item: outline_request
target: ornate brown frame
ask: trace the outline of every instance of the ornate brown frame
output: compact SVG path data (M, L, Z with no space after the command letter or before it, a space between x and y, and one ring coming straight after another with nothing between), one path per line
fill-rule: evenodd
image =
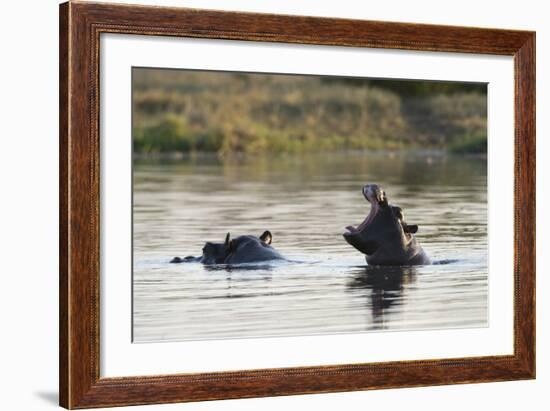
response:
M69 408L84 408L329 392L526 379L535 378L535 32L274 15L160 7L70 2L60 6L60 405ZM492 54L513 56L515 65L515 161L514 348L514 355L450 359L342 365L118 378L100 378L99 367L99 104L99 59L100 33L112 33L280 42L361 47Z

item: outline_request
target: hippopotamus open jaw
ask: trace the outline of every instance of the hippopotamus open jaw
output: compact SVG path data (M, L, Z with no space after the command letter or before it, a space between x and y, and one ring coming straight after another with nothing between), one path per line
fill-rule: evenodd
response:
M363 187L362 192L364 197L371 205L370 212L362 223L355 227L351 225L346 227L346 231L343 235L345 240L358 250L366 255L366 261L371 265L418 265L431 264L430 260L413 235L418 230L418 226L405 223L402 209L389 204L385 191L375 184L368 184Z
M272 240L272 233L266 230L261 236L244 235L231 239L230 233L227 233L224 243L220 243L206 242L202 250L202 256L198 257L189 256L184 258L176 257L170 261L171 263L194 262L199 262L206 265L223 264L238 264L262 262L273 260L280 260L285 258L271 246Z

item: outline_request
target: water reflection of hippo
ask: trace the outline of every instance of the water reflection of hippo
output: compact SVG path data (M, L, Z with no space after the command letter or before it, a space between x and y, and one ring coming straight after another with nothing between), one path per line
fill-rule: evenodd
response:
M367 308L370 308L373 319L373 329L389 328L387 326L393 324L391 317L399 317L406 300L405 288L415 282L417 274L417 267L407 266L393 266L389 267L375 266L366 266L360 269L356 269L353 273L352 279L347 285L347 291L353 292L357 297L365 297L367 300Z
M361 252L365 254L367 263L371 265L385 265L395 266L432 264L430 259L416 240L413 234L417 232L419 226L405 223L401 208L389 204L386 194L378 185L370 184L364 186L362 190L364 196L371 205L370 212L364 221L356 227L348 225L344 238L347 242Z
M208 242L204 245L202 256L198 257L189 256L184 258L175 257L170 261L171 263L194 262L200 262L206 265L221 264L235 264L252 263L283 259L285 258L271 246L272 240L272 235L269 231L265 231L260 237L249 235L243 235L230 240L230 233L227 233L224 243L216 243Z

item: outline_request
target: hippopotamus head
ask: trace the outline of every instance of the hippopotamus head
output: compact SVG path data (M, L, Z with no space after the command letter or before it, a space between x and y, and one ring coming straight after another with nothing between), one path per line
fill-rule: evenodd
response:
M218 243L208 242L204 244L202 257L200 261L204 264L222 264L250 262L261 260L267 260L269 256L273 256L276 252L270 246L272 239L272 235L270 231L265 231L262 235L258 237L251 235L243 235L232 239L228 232L223 243Z
M272 235L270 231L265 231L262 235L258 237L251 235L244 235L231 239L230 233L227 233L224 242L217 243L213 242L206 242L202 249L202 255L198 257L192 256L188 256L183 258L175 257L169 263L176 263L199 262L206 265L225 264L237 264L258 262L281 259L285 258L271 247L272 239Z
M371 205L370 212L362 223L357 226L347 226L346 231L343 235L347 242L365 255L368 263L378 265L404 265L427 264L429 260L415 240L413 235L418 229L418 225L410 225L405 222L403 212L401 208L389 204L388 198L384 190L376 184L368 184L363 187L362 192L364 197Z

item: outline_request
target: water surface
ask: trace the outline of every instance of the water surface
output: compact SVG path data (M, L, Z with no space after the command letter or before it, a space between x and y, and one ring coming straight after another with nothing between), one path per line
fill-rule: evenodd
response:
M135 342L301 335L487 326L487 171L485 158L471 158L408 152L399 155L352 153L270 158L220 160L213 158L190 158L173 161L135 161L134 166L134 220L133 337ZM361 193L361 187L367 182L380 184L385 188L390 202L403 208L406 222L419 225L417 238L434 261L456 260L452 263L417 267L389 268L367 267L363 256L342 239L344 226L361 223L370 208ZM223 241L226 233L259 235L265 230L272 231L274 247L287 257L303 263L280 262L260 267L206 267L199 264L168 264L173 256L199 255L205 241Z

